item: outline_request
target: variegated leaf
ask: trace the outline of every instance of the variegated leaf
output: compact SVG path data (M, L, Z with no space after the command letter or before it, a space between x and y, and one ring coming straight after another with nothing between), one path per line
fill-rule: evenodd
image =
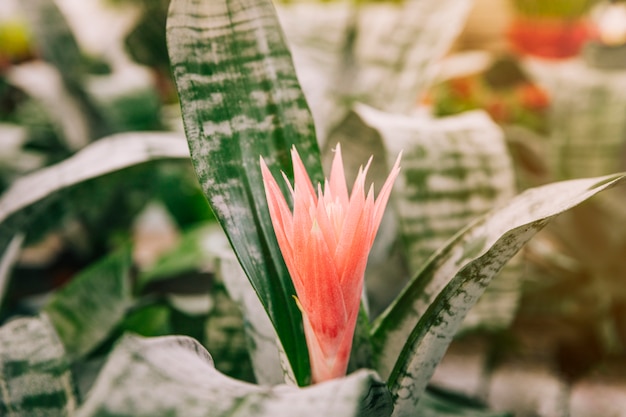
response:
M413 272L421 269L433 253L460 230L472 221L492 208L503 203L515 195L515 180L513 166L501 129L484 112L470 112L457 116L438 119L392 115L359 104L355 110L364 123L379 133L391 157L403 149L402 169L398 183L394 190L394 200L409 271ZM520 263L516 261L508 264L475 308L470 312L465 324L466 328L486 327L491 329L504 327L512 322L519 298L520 274Z
M33 416L65 417L72 416L77 406L76 389L70 370L70 363L65 354L64 348L48 318L44 315L39 317L16 319L0 327L0 415L8 417Z
M140 417L161 415L174 417L271 416L360 416L383 417L391 414L391 406L389 394L383 383L370 371L360 371L346 377L303 389L286 386L269 387L249 384L226 377L214 368L210 355L195 340L184 337L168 337L145 339L127 335L111 354L86 400L76 413L76 417L89 417L119 415Z
M340 98L345 95L350 96L350 92L342 90L348 85L345 81L353 76L353 69L348 61L351 35L354 30L353 24L356 11L353 1L347 0L337 0L328 2L320 1L276 1L277 12L291 50L299 81L312 111L319 142L324 143L329 130L340 121L344 111Z
M0 197L0 254L13 236L19 232L29 220L29 211L39 210L46 202L46 198L59 191L90 179L148 161L166 158L189 158L188 146L180 134L151 132L142 133L136 132L115 135L101 139L60 163L29 174L15 181Z
M297 147L313 180L320 181L323 177L312 119L297 80L289 52L285 44L271 1L235 0L208 1L190 0L173 0L170 6L167 34L169 54L180 98L184 123L193 161L203 189L217 217L225 230L243 268L272 320L299 384L305 384L309 377L308 355L302 329L301 316L292 297L295 292L277 245L269 217L258 159L262 156L276 175L279 168L290 174L289 148Z
M216 272L224 283L230 295L242 311L245 323L244 327L248 342L248 350L253 366L253 370L258 384L272 386L287 382L295 385L295 378L270 320L249 282L244 272L230 248L224 248L220 255Z
M584 201L597 193L622 181L625 175L619 174L605 177L566 181L528 190L513 199L505 205L487 214L461 232L431 258L424 268L411 282L392 306L375 323L373 335L379 354L379 371L386 377L395 400L394 415L401 416L413 415L417 404L429 379L468 310L472 307L493 277L522 246L554 216Z
M354 53L358 68L358 74L353 79L353 95L358 100L379 109L395 113L408 113L413 111L419 98L432 81L436 74L438 62L449 49L462 28L473 2L472 0L408 0L401 2L366 2L359 9L357 36Z
M312 108L321 144L346 115L350 103L356 100L386 111L405 113L412 112L419 98L434 79L440 58L445 54L460 31L472 5L472 0L455 1L411 0L396 2L364 2L356 4L349 1L315 2L297 1L279 2L278 8L287 37L292 47L299 77Z
M626 89L626 74L622 71L608 71L590 67L581 60L566 60L562 62L545 62L537 60L527 60L524 65L526 69L538 83L550 93L551 101L549 114L550 120L550 130L544 144L549 166L555 178L562 179L603 175L623 169L626 165L623 157L624 143L626 139L626 97L623 93Z
M100 344L112 331L124 317L129 307L133 304L130 272L132 265L131 253L130 248L126 247L97 262L75 276L70 283L54 294L51 300L43 309L56 329L59 337L62 341L69 356L73 359L82 357Z

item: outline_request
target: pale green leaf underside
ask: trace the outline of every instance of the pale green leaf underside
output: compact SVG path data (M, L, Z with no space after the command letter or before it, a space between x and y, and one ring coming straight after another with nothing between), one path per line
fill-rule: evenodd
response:
M269 217L258 159L262 156L276 176L280 168L291 176L290 147L296 146L313 180L320 181L323 177L312 119L297 80L289 52L282 37L273 6L270 1L236 0L209 1L175 0L170 5L167 34L169 55L180 98L184 125L194 165L204 192L224 229L246 274L260 298L278 333L299 383L306 383L309 375L308 355L302 329L301 316L292 298L295 292L277 245Z
M11 321L0 328L0 415L7 417L36 416L62 417L72 414L76 407L75 388L69 368L69 362L66 357L64 348L53 327L46 316L32 318L22 318Z
M366 416L379 417L389 415L391 411L390 397L385 387L371 371L360 371L344 378L302 389L285 385L274 387L260 386L241 382L225 376L216 370L208 353L195 340L184 337L168 337L145 339L127 335L117 346L108 359L88 397L77 413L76 417L119 416L148 417L158 416L187 417L256 416L260 417L299 416Z
M396 402L395 415L411 415L434 369L470 307L474 304L492 278L521 247L554 216L584 201L599 192L623 180L623 174L604 177L560 182L528 190L514 198L506 205L487 214L460 233L430 259L427 265L407 287L396 301L376 322L373 335L380 354L379 367L381 374L388 377L388 383Z

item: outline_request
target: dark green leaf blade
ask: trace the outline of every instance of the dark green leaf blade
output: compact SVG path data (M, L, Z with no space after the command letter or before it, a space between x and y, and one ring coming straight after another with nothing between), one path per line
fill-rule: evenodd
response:
M194 165L207 198L226 232L245 271L274 324L299 384L306 383L310 372L300 313L291 297L295 292L277 245L267 210L258 157L263 157L277 175L277 167L290 174L289 149L295 145L314 181L321 181L323 174L312 119L297 80L289 52L285 44L271 1L235 0L207 1L175 0L171 3L167 27L168 50L180 98L184 123Z

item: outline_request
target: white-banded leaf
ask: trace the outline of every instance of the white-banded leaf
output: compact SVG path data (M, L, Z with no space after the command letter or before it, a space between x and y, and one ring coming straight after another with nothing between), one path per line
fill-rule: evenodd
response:
M423 0L410 0L394 2L359 2L355 4L349 1L314 2L297 0L279 3L278 7L287 37L292 47L297 71L312 108L321 144L325 142L328 135L346 117L351 102L356 100L386 111L408 113L413 111L419 98L430 85L436 74L440 58L448 51L463 25L472 4L472 0L447 0L443 1Z
M168 337L145 339L127 335L113 351L84 403L76 413L76 417L121 416L220 417L251 416L266 417L293 416L361 416L384 417L392 413L389 394L385 386L372 371L360 371L343 378L305 388L282 386L271 387L249 384L224 376L214 368L210 355L195 340L184 337Z
M189 152L186 142L180 134L159 132L134 132L114 135L101 139L78 152L73 156L55 165L34 172L18 179L0 197L0 254L13 236L19 232L29 220L29 213L24 209L33 210L40 209L45 203L46 198L59 191L90 179L94 178L138 164L153 160L167 158L189 158Z
M472 0L408 0L401 2L365 2L359 9L357 35L354 53L359 72L353 80L353 95L360 101L376 108L394 113L408 113L413 111L418 100L433 80L436 74L438 62L449 49L462 28L472 5Z
M63 346L50 322L45 315L41 317L16 319L0 327L0 415L8 417L35 416L59 417L72 416L77 404L75 385L69 367L70 363Z
M343 81L353 76L353 70L350 66L349 58L350 38L354 28L355 5L351 0L318 1L298 1L276 2L277 12L291 50L298 78L312 111L319 141L323 144L330 129L341 120L343 110L341 100L342 95L351 95L349 91L343 91L348 84Z
M395 400L395 416L412 415L427 383L467 312L474 304L493 277L520 248L554 216L584 201L599 192L624 180L623 173L610 176L560 182L528 190L514 198L505 205L488 213L461 232L431 258L424 268L411 282L393 304L376 322L373 331L376 346L380 355L378 363L381 374L386 377Z
M105 339L124 317L129 307L133 304L130 272L132 265L131 253L130 248L125 247L90 266L75 276L70 283L55 293L50 301L43 309L56 329L59 337L63 342L69 356L73 358L83 357Z
M525 68L536 81L550 94L551 104L549 110L550 129L547 138L542 142L549 166L555 178L564 179L605 175L625 168L623 153L626 136L626 98L623 93L626 89L626 74L622 71L609 71L589 66L582 60L566 60L562 62L544 62L540 60L525 60Z
M271 386L281 384L286 382L295 385L296 381L283 349L270 320L249 282L244 272L230 248L224 248L219 256L218 265L216 272L224 283L230 295L240 308L245 322L244 328L247 336L248 351L251 359L256 380L258 384Z
M394 200L409 271L414 272L420 270L433 253L458 232L479 216L512 198L516 194L513 164L507 148L502 130L483 112L469 112L456 116L438 119L393 115L361 105L354 108L365 124L375 129L380 135L391 157L403 150L402 169L398 183L394 189ZM494 329L505 327L513 320L519 298L520 268L518 261L509 263L469 315L465 323L466 328L484 327Z
M235 0L206 1L192 0L173 0L170 5L167 27L168 50L180 99L184 124L193 162L204 192L226 233L243 268L272 320L299 384L307 383L310 373L307 350L302 329L301 315L292 297L295 292L278 247L270 221L258 159L262 156L276 176L280 168L291 176L290 147L297 148L314 182L324 180L312 118L296 77L289 51L286 45L271 1Z

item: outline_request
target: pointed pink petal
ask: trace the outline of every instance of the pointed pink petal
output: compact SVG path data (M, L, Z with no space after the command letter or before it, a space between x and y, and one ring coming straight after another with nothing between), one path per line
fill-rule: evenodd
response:
M389 175L380 191L375 203L374 212L372 222L373 228L370 240L373 241L380 225L387 204L395 181L400 171L400 161L402 156L402 152L400 152Z
M293 147L291 151L293 168L294 172L294 189L300 186L300 190L306 197L312 199L316 204L317 200L317 197L309 176L303 163L295 147Z
M341 148L339 143L335 149L335 154L333 159L329 181L329 187L334 198L338 198L341 205L347 206L349 198L348 193L342 157Z

